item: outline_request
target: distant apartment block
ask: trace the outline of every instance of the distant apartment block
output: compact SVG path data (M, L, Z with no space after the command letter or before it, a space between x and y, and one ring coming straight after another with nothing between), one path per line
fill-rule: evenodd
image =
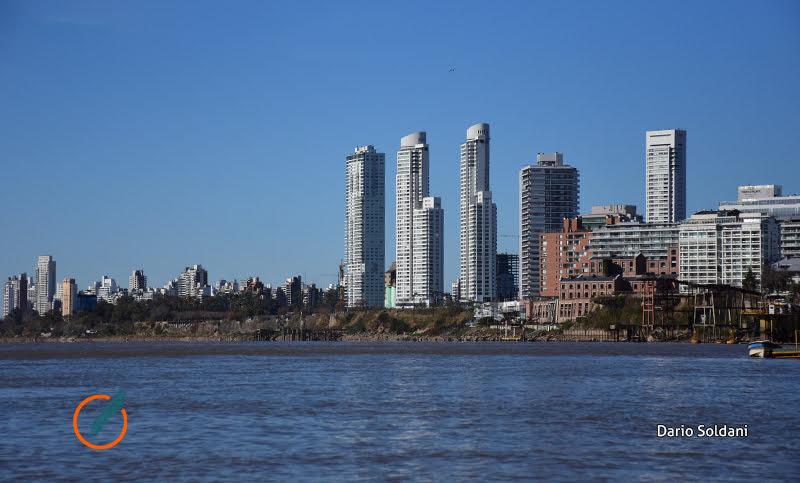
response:
M795 216L793 217L788 217L778 220L780 231L780 238L781 256L784 258L800 258L800 216Z
M317 288L315 284L311 283L313 284L304 285L302 289L302 298L303 306L305 310L313 310L318 304L322 299L322 290Z
M383 279L385 255L385 154L376 152L375 148L370 145L356 148L354 153L346 156L346 200L345 245L347 268L345 284L348 307L383 305L384 295Z
M143 291L147 289L147 278L144 274L143 270L135 270L129 278L129 292L132 293L136 291Z
M590 229L583 227L580 219L564 219L562 231L540 234L540 279L539 296L558 297L561 279L579 276L589 272L589 260L591 253L588 248L589 243L592 233Z
M285 297L285 303L287 307L297 304L298 300L296 297L301 297L298 301L302 303L302 295L303 285L301 276L299 275L287 279L280 287Z
M640 253L648 260L647 272L654 274L677 274L679 270L679 258L678 251L680 227L680 223L645 223L626 221L609 224L594 229L589 244L589 248L592 252L595 259L633 258Z
M646 222L651 223L674 223L683 220L686 216L686 130L661 130L659 131L647 131L646 136Z
M720 201L719 210L736 210L742 213L757 213L775 217L779 225L781 252L782 258L789 258L800 257L800 233L798 233L800 222L800 195L782 196L782 186L778 185L738 186L738 199L734 201Z
M22 273L17 276L9 277L7 281L3 283L3 294L2 317L6 316L15 309L26 311L28 308L28 281L26 273Z
M97 304L97 296L94 294L90 294L80 291L76 294L75 303L75 307L72 313L82 310L90 311L94 309Z
M737 210L742 213L758 213L775 217L776 218L800 216L800 195L796 195L782 196L782 186L778 185L757 185L755 186L739 186L737 191L738 197L736 201L723 201L719 202L719 210Z
M62 295L61 299L62 303L62 316L67 317L72 315L76 311L78 291L75 279L64 279L62 282Z
M497 273L496 282L496 299L499 301L513 301L518 299L519 277L519 254L499 253L496 256Z
M722 284L741 286L748 270L752 271L759 283L762 278L762 265L776 261L779 257L779 244L778 227L773 217L753 213L749 214L741 214L737 211L700 211L680 224L680 280L702 284Z
M7 281L3 283L3 294L2 317L5 317L10 314L17 304L17 294L19 290L20 283L18 278L15 276L13 277L9 277Z
M177 280L177 295L183 297L201 298L204 294L204 287L208 286L208 272L199 264L192 267L186 267Z
M36 300L35 309L41 316L53 308L53 301L57 292L56 271L56 263L50 255L46 255L38 257L38 264L36 270Z
M88 287L88 293L96 296L98 301L102 300L109 303L115 303L115 295L119 293L121 289L118 285L115 280L106 275L103 275L100 281L96 281Z
M460 174L461 180L460 203L460 264L461 298L466 301L483 302L493 301L496 296L497 206L492 201L489 178L490 152L489 124L481 123L470 127L467 131L467 139L461 146L461 155Z
M591 213L580 215L583 227L591 229L599 228L608 225L610 220L618 220L619 222L628 221L642 221L642 216L637 214L635 205L605 205L601 206L592 206Z
M579 175L577 169L563 163L562 153L548 154L539 153L537 157L537 165L524 167L520 173L520 298L526 300L539 295L539 234L560 231L564 219L575 218L578 214L579 192Z
M452 282L451 287L451 297L453 301L460 301L461 299L461 284L460 279L459 279L454 282Z

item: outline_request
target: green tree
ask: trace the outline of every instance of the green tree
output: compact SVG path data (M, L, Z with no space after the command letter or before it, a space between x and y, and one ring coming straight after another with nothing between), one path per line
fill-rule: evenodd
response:
M323 299L323 304L331 308L332 309L336 306L339 301L339 290L336 288L332 288L324 292Z
M752 268L748 268L748 272L747 273L742 281L742 287L747 290L756 291L758 287L758 283L752 270Z
M764 264L762 268L762 289L765 293L782 292L790 290L792 282L791 275L787 270L776 269L770 264Z

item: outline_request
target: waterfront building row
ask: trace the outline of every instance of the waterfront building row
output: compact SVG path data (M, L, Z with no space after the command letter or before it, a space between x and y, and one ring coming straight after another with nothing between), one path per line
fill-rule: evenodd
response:
M780 258L779 232L777 222L773 217L755 213L741 213L736 210L722 210L718 211L700 211L680 225L680 280L700 284L723 284L741 287L746 276L751 270L759 286L762 279L762 269L765 264L771 264Z

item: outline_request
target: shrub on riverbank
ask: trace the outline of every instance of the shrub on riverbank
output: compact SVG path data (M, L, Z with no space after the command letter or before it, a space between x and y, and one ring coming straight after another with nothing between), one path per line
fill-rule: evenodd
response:
M355 310L336 315L336 324L330 328L342 329L350 333L377 332L386 332L396 334L418 333L432 336L461 330L472 317L471 311L466 311L456 306L447 306L412 310L384 309L372 308Z

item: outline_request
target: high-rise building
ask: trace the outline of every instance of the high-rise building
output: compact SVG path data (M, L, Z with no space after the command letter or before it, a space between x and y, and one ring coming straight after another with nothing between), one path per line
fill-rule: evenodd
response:
M2 317L6 317L17 305L17 295L19 291L20 281L16 276L12 277L9 277L7 281L3 283Z
M363 306L383 306L384 298L385 222L385 154L376 152L375 148L371 145L356 148L354 153L346 156L346 203L345 242L347 269L346 277L347 297L347 307Z
M686 130L681 130L646 131L646 222L651 223L672 223L679 222L686 218Z
M70 316L76 311L77 299L77 287L75 279L64 279L62 283L62 316Z
M144 274L143 270L135 270L129 278L129 293L133 293L135 291L142 291L146 290L147 286L147 278Z
M537 165L523 168L520 174L520 298L525 301L539 295L539 234L560 231L566 218L574 218L578 215L579 193L579 174L577 168L563 164L563 153L545 154L538 153L537 158Z
M426 132L417 132L401 138L401 148L397 154L396 197L396 274L397 278L396 301L398 307L409 307L417 303L434 304L441 296L441 288L443 284L443 270L436 270L444 265L442 260L427 257L442 257L441 241L443 240L443 212L439 198L429 197L429 148L426 142ZM422 224L417 232L417 222Z
M6 316L16 308L24 312L28 310L28 283L27 274L23 272L18 276L9 277L3 285L2 317Z
M413 210L413 261L412 298L414 304L434 305L441 304L443 300L444 277L443 270L443 233L444 229L443 220L443 211L440 197L424 197L421 208Z
M401 148L397 154L396 195L396 264L397 273L396 302L398 306L402 306L412 304L413 288L412 270L413 264L413 212L416 207L420 206L423 198L428 196L429 182L429 154L425 132L417 132L401 138Z
M468 301L485 302L494 300L496 296L497 206L492 201L489 179L489 140L489 124L482 123L471 126L467 131L467 139L461 146L461 155L460 174L461 178L460 207L461 224L460 229L460 264L461 298Z
M56 264L51 255L47 255L38 257L38 263L36 271L36 300L35 309L41 316L53 308L53 300L56 293Z

